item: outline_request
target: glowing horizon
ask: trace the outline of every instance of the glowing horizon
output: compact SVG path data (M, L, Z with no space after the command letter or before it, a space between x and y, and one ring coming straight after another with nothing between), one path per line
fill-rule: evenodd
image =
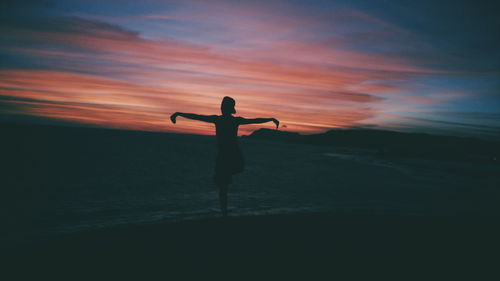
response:
M30 116L115 128L207 134L214 134L212 126L184 119L174 126L167 117L175 111L203 114L219 114L219 105L223 96L236 98L238 115L246 117L276 117L290 131L305 133L319 133L333 128L366 127L404 131L421 131L497 138L500 131L500 100L498 92L499 70L476 57L471 57L472 65L460 57L455 57L429 35L407 27L402 20L381 17L377 11L361 5L346 6L341 0L335 5L318 1L319 6L302 4L298 1L257 2L253 1L148 1L141 7L125 1L129 6L111 2L101 6L93 1L54 1L48 6L34 2L28 7L20 7L13 2L6 6L11 12L2 25L0 54L6 58L0 69L0 116ZM240 127L240 134L246 134L260 127L273 127L270 125Z

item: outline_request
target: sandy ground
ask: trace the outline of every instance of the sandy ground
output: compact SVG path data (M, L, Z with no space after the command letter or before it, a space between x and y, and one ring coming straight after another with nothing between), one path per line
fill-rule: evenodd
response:
M0 238L2 272L32 280L56 274L67 280L81 277L85 279L129 277L141 280L148 276L172 277L174 273L189 276L201 275L239 279L249 276L260 279L269 271L278 274L276 280L288 275L308 280L317 275L360 277L364 280L391 275L399 280L448 280L459 277L471 280L498 280L498 272L500 196L498 166L479 162L444 161L384 156L373 152L346 148L292 144L243 138L241 145L247 159L245 172L235 177L229 196L231 218L221 219L217 206L217 192L211 181L216 142L213 137L78 129L10 128L4 129L1 200L2 228Z
M254 216L223 219L211 219L138 226L125 226L85 232L57 237L23 247L7 249L2 252L5 269L18 270L21 275L94 276L145 276L173 277L175 273L187 276L222 276L261 277L268 272L284 276L298 274L315 278L324 277L346 276L359 278L398 277L406 280L411 279L441 280L458 277L486 280L498 275L499 230L496 217L471 218L410 216L375 216L348 214L303 214L293 215Z

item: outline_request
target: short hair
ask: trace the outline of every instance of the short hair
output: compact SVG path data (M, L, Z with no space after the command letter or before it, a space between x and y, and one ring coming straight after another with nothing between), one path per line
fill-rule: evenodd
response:
M224 114L232 114L236 113L235 106L235 100L232 98L228 96L225 96L222 101L221 104L221 112Z

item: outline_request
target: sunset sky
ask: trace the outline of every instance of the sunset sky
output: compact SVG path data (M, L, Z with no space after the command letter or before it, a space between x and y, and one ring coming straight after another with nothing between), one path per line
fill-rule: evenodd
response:
M175 125L168 121L169 114L177 111L204 114L219 114L220 101L225 96L236 98L237 115L248 117L276 117L282 122L284 130L306 133L317 133L336 128L361 127L500 139L500 22L494 1L464 1L414 0L376 1L348 0L330 1L156 0L128 1L89 0L21 1L2 1L0 27L0 119L30 122L69 123L117 128L208 134L214 134L212 125L182 119ZM247 134L260 127L272 128L272 123L240 127L240 134Z

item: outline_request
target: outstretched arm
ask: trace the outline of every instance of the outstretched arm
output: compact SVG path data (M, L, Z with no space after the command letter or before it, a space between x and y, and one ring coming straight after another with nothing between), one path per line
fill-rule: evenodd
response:
M255 118L251 119L241 118L240 124L256 124L270 122L274 122L276 126L276 130L277 128L278 130L279 122L277 119L273 118Z
M179 116L190 119L206 122L213 123L215 123L216 120L215 119L216 115L202 115L187 113L176 112L170 116L171 121L172 121L175 125L177 116Z

